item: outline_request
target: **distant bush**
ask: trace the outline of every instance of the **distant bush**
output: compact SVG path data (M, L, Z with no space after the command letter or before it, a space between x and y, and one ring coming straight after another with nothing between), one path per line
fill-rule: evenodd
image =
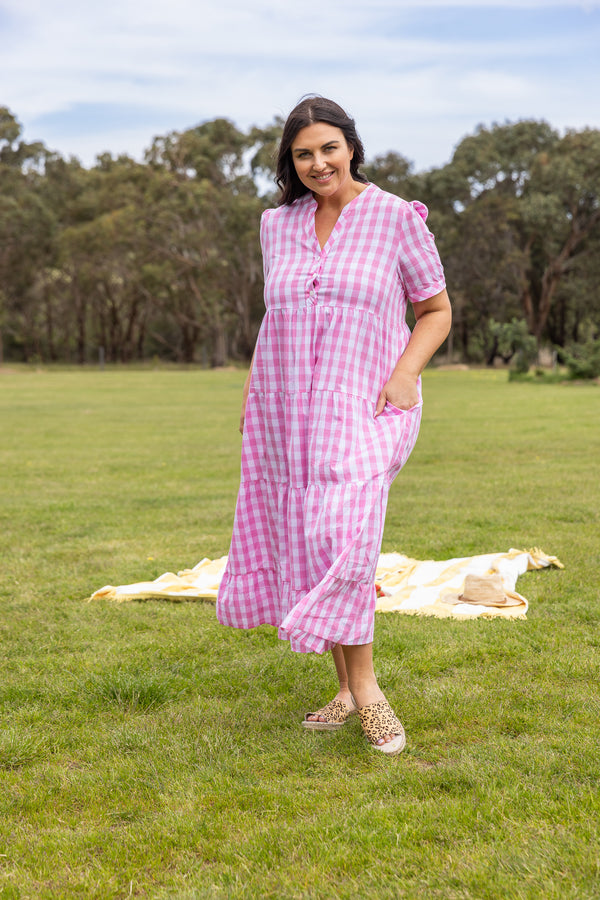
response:
M570 378L575 379L592 379L600 377L600 339L596 339L580 344L573 344L568 348L559 350L559 355L562 362L567 366Z
M525 320L514 318L508 323L500 323L491 319L488 326L489 332L494 341L496 353L506 362L511 362L511 368L518 373L524 373L528 372L530 365L535 362L537 354L537 343L535 337L530 334Z

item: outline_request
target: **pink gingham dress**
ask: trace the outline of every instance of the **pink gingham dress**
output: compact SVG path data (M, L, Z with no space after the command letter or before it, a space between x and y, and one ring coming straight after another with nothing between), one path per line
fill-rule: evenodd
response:
M317 201L308 193L289 206L266 210L261 221L261 241L264 263L266 312L257 343L244 426L241 479L230 552L217 603L217 616L223 624L245 629L266 623L277 626L279 634L295 651L323 653L338 644L365 644L373 640L376 595L374 577L381 545L389 486L408 458L418 435L422 403L405 412L387 404L383 414L373 418L378 395L404 350L411 334L405 320L407 301L418 302L439 293L446 284L433 236L424 224L428 209L419 202L409 203L370 184L342 210L323 250L317 241L314 219Z

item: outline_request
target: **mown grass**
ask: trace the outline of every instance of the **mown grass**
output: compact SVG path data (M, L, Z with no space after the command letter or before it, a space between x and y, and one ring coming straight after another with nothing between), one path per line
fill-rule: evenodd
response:
M157 371L21 371L0 375L0 636L3 651L0 661L0 897L7 898L336 898L596 898L600 874L598 770L600 391L597 386L508 383L504 372L426 372L424 425L416 450L392 491L383 547L419 558L439 558L538 545L561 558L567 568L528 574L518 584L532 605L526 622L436 620L389 614L377 616L377 667L381 683L406 724L409 746L393 761L366 747L354 720L338 734L304 734L299 724L305 710L330 697L335 681L329 659L291 654L268 627L242 633L218 626L212 603L85 603L97 587L151 578L227 552L239 467L238 403L244 372Z

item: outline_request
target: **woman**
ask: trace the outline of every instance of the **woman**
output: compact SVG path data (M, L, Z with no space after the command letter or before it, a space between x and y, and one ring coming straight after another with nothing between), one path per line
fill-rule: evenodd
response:
M315 95L302 100L286 120L279 151L276 180L282 192L278 208L265 211L261 221L266 311L244 392L241 425L243 432L242 471L231 548L216 607L220 622L243 629L271 623L296 652L332 652L340 687L331 703L304 718L305 728L333 731L358 711L365 736L375 748L389 755L399 753L405 745L404 731L379 688L374 672L372 647L376 598L374 577L380 551L389 486L408 458L416 440L421 416L420 373L450 331L451 313L441 265L432 236L423 223L428 210L420 203L409 203L370 184L358 170L365 154L353 120L335 102ZM412 335L405 322L407 300L413 301L416 321Z

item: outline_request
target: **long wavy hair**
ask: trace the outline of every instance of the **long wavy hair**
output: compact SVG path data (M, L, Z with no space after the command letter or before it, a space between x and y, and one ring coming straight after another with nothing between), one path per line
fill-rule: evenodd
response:
M300 130L314 123L323 122L339 128L343 133L347 143L354 151L350 164L351 177L356 181L368 184L368 180L358 169L365 159L363 144L357 132L355 122L336 102L318 95L310 95L303 98L290 113L285 123L279 147L276 172L276 182L282 192L278 205L289 205L299 198L310 191L298 178L292 157L291 146Z

